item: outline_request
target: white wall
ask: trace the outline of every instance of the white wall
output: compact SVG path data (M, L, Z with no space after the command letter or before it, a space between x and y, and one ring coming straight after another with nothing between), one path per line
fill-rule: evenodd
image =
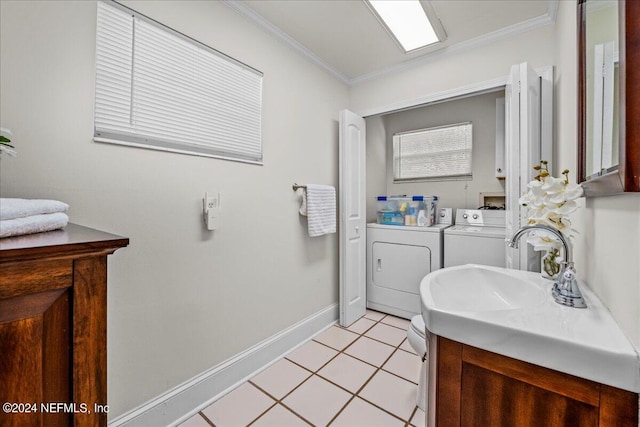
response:
M348 105L348 88L219 2L181 1L139 1L126 4L155 19L193 37L264 72L263 133L265 166L260 166L97 143L93 143L94 76L96 3L92 1L1 1L0 63L1 125L12 129L19 157L1 159L1 197L52 198L69 202L72 222L127 236L132 244L109 258L108 327L108 388L112 419L337 301L338 265L336 235L308 238L305 221L297 212L300 197L291 190L293 182L337 185L337 149L338 111ZM201 197L216 190L222 193L221 229L210 233L202 228Z

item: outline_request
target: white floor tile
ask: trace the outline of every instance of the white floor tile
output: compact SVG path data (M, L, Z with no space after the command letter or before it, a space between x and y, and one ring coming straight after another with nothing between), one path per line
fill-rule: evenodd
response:
M312 371L315 372L332 358L336 356L339 352L315 341L310 341L301 347L290 353L285 357L288 359L299 364Z
M331 425L331 427L402 427L404 422L394 417L357 397L352 400Z
M218 426L231 427L237 427L246 426L276 402L251 384L247 382L242 385L220 399L202 411L212 422Z
M375 321L377 322L378 321L385 317L385 314L375 311L366 309L366 312L365 317Z
M358 338L358 335L347 330L336 326L333 326L325 331L314 338L315 341L322 343L337 350L342 350Z
M314 375L289 395L282 401L285 405L310 422L317 426L326 426L327 424L349 400L352 395L321 378Z
M309 424L293 413L278 403L266 413L259 418L256 422L251 425L251 427L308 427Z
M408 420L415 408L416 386L412 383L388 373L384 371L378 371L365 387L358 395L364 399L388 411L402 419Z
M286 359L283 358L250 380L251 382L258 386L269 394L277 399L282 398L311 375L311 373Z
M371 326L375 325L376 322L372 320L365 317L362 317L362 318L355 322L349 327L347 328L348 330L358 334L361 334L367 331Z
M421 366L421 359L413 353L409 353L402 350L397 350L383 366L382 368L403 378L416 384L418 384Z
M408 340L409 339L405 339L399 348L405 351L416 354L415 353L415 351Z
M425 412L418 408L417 408L416 412L412 418L411 423L413 426L418 427L426 427L426 423Z
M407 335L406 330L404 330L391 326L382 323L378 323L365 334L365 336L375 339L394 346L399 346L406 337Z
M385 427L409 425L417 427L425 427L425 413L415 408L415 395L422 361L414 352L405 336L410 321L367 309L366 315L348 328L333 326L214 403L201 412L218 427L238 427L250 425L257 427L292 427L325 426L333 420L331 427ZM208 420L198 413L183 423L181 427L209 427Z
M388 315L383 319L382 318L381 323L384 323L404 330L407 331L410 324L409 320L389 315Z
M345 353L371 364L380 367L394 351L394 347L382 343L363 336L353 343L350 347L345 350Z
M356 393L362 386L375 372L377 368L346 355L340 354L317 373L326 379L331 381L352 392Z
M180 427L210 427L210 424L198 413L180 425Z

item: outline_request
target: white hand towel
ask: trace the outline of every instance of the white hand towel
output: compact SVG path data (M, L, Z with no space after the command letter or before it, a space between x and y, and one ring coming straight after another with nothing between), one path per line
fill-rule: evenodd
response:
M308 230L309 236L314 237L336 232L336 193L335 188L331 186L312 184L307 184L306 193L306 208L306 215L308 219ZM301 206L300 213L304 215L303 210Z
M68 224L68 217L65 213L57 212L57 213L34 215L26 217L0 221L0 238L30 234L41 232L50 231L63 228Z
M302 202L300 207L299 210L300 215L305 216L307 216L307 193L306 189L303 188L302 197Z
M0 198L0 220L12 220L12 219L28 217L34 215L48 214L62 212L67 212L69 206L65 203L56 200L36 199L1 198Z

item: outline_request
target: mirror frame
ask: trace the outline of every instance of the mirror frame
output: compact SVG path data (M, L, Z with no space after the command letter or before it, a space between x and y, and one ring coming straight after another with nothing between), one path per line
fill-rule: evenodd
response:
M640 0L619 0L619 88L619 169L591 179L586 180L586 106L586 0L578 0L578 115L578 183L581 184L587 197L603 196L629 192L640 192Z

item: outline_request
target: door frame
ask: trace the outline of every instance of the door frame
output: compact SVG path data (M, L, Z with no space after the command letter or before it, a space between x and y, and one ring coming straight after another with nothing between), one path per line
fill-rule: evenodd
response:
M493 92L505 89L509 79L509 73L501 77L460 87L397 102L383 106L356 112L360 116L366 119L367 117L387 114L448 100L457 99ZM554 70L552 65L534 69L541 79L541 110L540 123L541 159L548 160L549 172L553 174L554 168L553 142Z

